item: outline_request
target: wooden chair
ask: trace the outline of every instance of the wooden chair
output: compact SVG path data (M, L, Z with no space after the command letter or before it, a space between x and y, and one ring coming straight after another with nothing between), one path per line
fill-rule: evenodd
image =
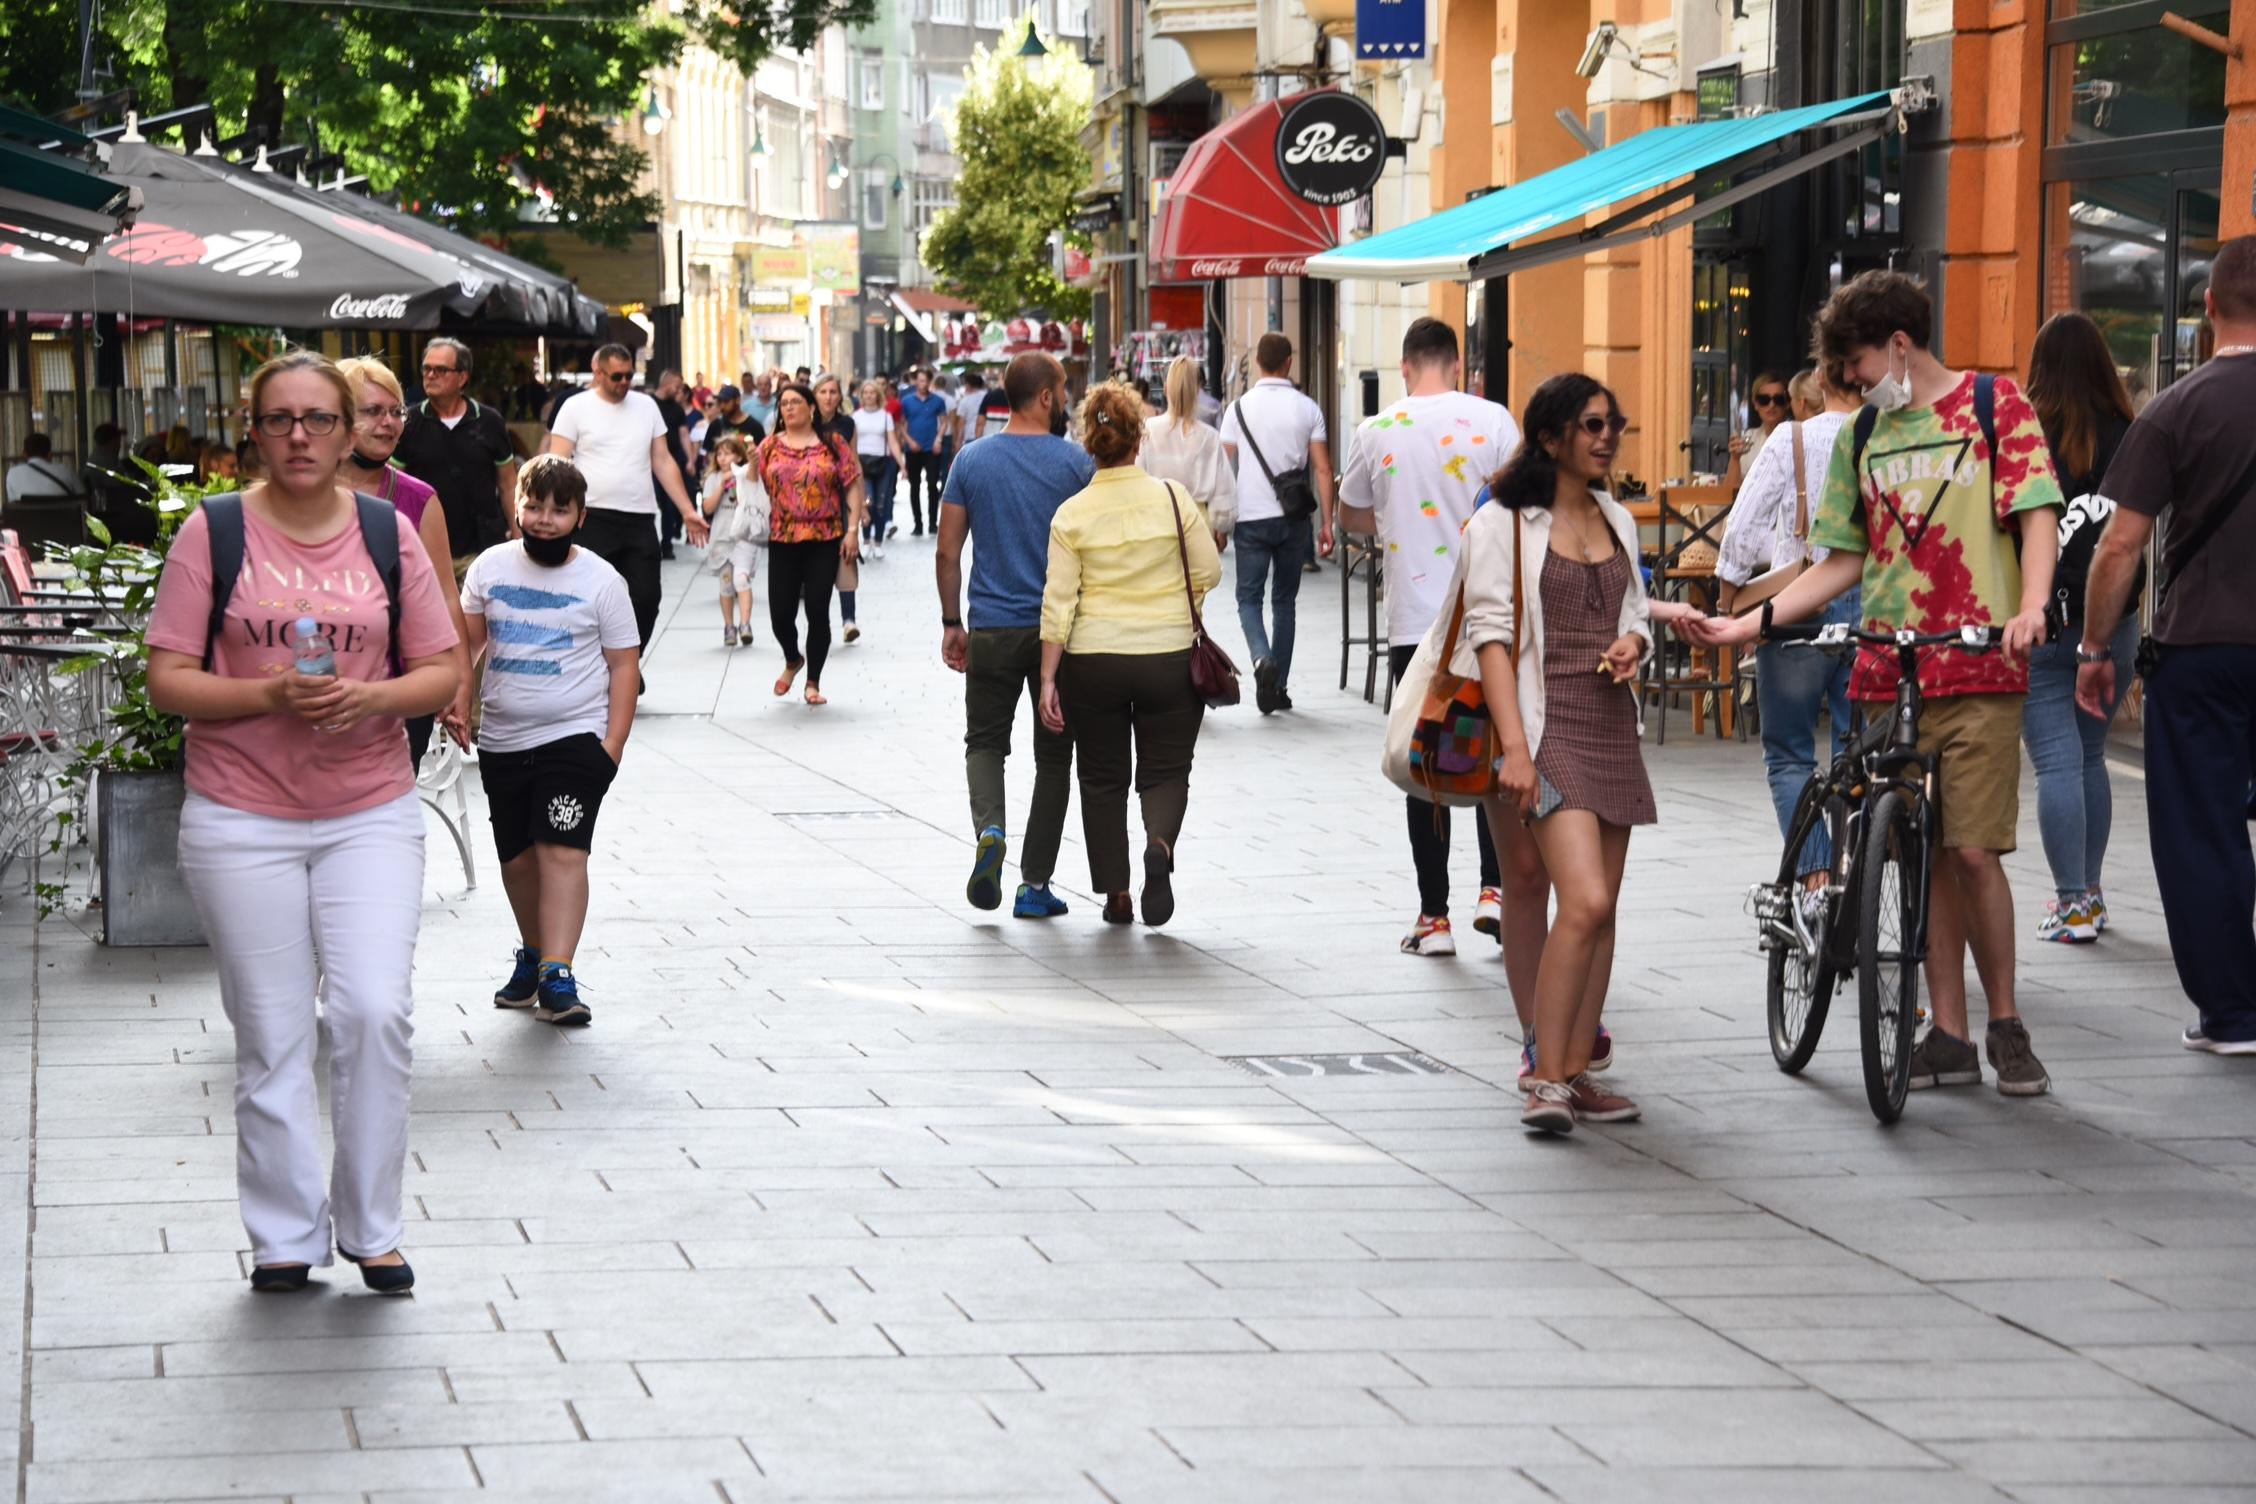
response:
M1732 503L1732 493L1723 486L1678 486L1665 488L1648 505L1656 535L1651 589L1657 599L1689 602L1709 611L1715 609L1719 588L1714 562ZM1689 694L1695 736L1706 730L1709 700L1714 699L1716 732L1719 738L1738 735L1736 655L1729 651L1695 647L1674 637L1659 640L1643 693L1659 707L1659 741L1665 745L1668 710L1674 697Z

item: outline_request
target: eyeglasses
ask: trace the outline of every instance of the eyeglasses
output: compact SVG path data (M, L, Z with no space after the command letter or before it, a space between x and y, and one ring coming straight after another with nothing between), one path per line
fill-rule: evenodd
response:
M1783 392L1766 393L1758 392L1750 399L1755 407L1784 407L1789 401L1788 393Z
M257 415L253 421L257 430L268 437L284 438L290 435L295 427L302 426L309 436L321 437L334 433L344 420L339 413L316 411L303 414L272 412Z
M359 416L368 423L403 422L407 412L402 406L392 405L390 406L365 406L358 409Z
M457 374L458 368L448 365L426 365L421 366L421 374L426 378L445 375Z
M1594 437L1617 437L1628 427L1628 419L1618 414L1609 416L1585 415L1579 419L1580 429Z

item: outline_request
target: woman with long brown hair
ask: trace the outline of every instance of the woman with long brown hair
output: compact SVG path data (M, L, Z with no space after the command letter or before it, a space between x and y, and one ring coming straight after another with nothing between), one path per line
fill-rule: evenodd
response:
M808 671L804 697L808 705L826 705L820 679L831 643L830 600L843 564L858 563L866 493L852 447L817 428L816 393L796 381L783 388L778 397L778 430L760 444L754 461L771 501L769 559L771 628L784 655L784 672L773 687L778 699L789 694L801 669ZM801 655L798 620L803 607L806 625L805 653Z
M2111 831L2112 796L2104 754L2107 730L2130 676L2121 674L2105 720L2079 711L2075 698L2086 580L2096 544L2115 506L2100 491L2106 469L2134 418L2132 404L2104 335L2089 317L2066 311L2047 320L2033 344L2026 393L2042 425L2066 504L2059 523L2060 552L2050 609L2056 638L2031 650L2023 732L2036 777L2040 834L2057 892L2037 930L2040 940L2074 944L2094 942L2108 923L2100 874ZM2143 562L2111 647L2117 665L2129 665L2136 655Z

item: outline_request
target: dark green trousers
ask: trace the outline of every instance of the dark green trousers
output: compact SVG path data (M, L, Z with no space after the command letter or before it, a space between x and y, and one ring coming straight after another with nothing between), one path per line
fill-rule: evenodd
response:
M1066 654L1059 675L1059 697L1078 761L1084 832L1094 890L1105 895L1130 891L1131 855L1127 825L1127 797L1132 784L1140 798L1146 835L1174 848L1186 814L1190 768L1205 706L1190 683L1189 649L1164 654Z
M1071 791L1072 743L1066 736L1050 733L1038 719L1041 649L1039 628L974 629L969 636L965 691L966 721L966 771L974 833L993 827L1008 831L1005 765L1011 749L1016 711L1022 693L1033 715L1034 791L1023 836L1017 847L1023 882L1037 886L1047 885L1054 873Z

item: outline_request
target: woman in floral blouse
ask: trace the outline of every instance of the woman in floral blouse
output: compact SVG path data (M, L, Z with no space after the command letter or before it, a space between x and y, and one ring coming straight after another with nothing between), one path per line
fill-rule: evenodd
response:
M789 694L802 667L808 672L804 698L809 705L827 704L819 683L831 642L830 600L842 562L857 563L866 501L859 464L850 447L817 430L814 393L797 382L784 386L778 396L778 431L760 444L756 464L772 502L769 556L771 626L785 657L785 671L773 688L778 698ZM805 655L799 652L798 614L803 606L806 620Z

